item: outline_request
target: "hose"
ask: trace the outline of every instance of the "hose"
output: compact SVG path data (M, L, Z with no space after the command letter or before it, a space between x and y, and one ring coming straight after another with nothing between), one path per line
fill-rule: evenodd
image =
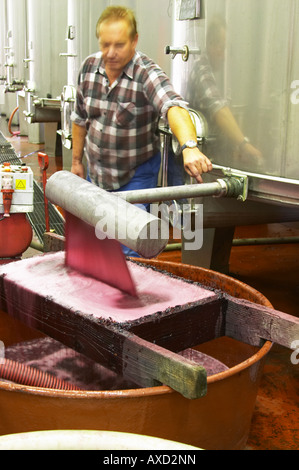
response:
M13 111L9 119L8 125L8 129L11 135L14 136L19 135L20 133L19 131L15 132L13 132L11 128L13 119L15 114L19 109L19 107L16 107Z
M23 385L30 386L62 390L75 391L73 390L79 391L80 389L74 385L68 383L64 381L59 379L52 375L29 366L7 359L0 359L0 378Z

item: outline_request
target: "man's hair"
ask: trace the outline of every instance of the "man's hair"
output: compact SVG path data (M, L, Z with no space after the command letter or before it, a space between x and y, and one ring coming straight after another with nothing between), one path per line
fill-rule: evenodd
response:
M127 22L130 28L130 36L132 40L136 38L137 32L137 23L134 12L130 9L120 6L112 6L105 9L102 14L97 23L96 28L96 36L99 40L100 31L100 27L102 23L106 22L110 22L124 20Z

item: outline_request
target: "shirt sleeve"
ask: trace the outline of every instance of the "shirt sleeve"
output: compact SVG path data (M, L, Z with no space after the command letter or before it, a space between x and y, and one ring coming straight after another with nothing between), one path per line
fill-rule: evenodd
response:
M84 102L83 92L83 88L86 72L90 66L90 61L94 56L93 54L85 59L81 65L80 70L78 76L76 91L75 106L74 110L71 115L71 120L76 124L83 127L86 126L87 121L88 117L85 109Z
M163 118L167 119L167 113L171 107L178 106L188 110L188 104L175 90L168 76L153 62L149 62L148 66L144 75L144 87L145 93L149 101L155 109Z
M76 124L83 127L87 125L86 124L87 118L86 113L83 108L83 100L82 95L80 90L80 86L78 86L77 89L76 95L75 108L71 115L71 120Z
M165 119L167 119L167 114L169 110L171 107L175 107L177 106L189 111L188 104L186 101L175 99L174 99L166 102L163 106L161 110L161 116Z

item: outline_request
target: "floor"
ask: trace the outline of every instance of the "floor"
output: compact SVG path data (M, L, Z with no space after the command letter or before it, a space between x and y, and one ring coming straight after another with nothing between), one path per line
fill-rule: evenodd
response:
M235 238L259 238L270 237L276 239L283 237L294 237L294 243L261 245L255 246L233 246L230 258L230 275L242 281L255 288L267 297L276 309L298 317L299 313L298 301L299 295L299 243L295 237L299 237L299 213L297 223L291 223L264 225L248 227L237 227L235 234ZM299 450L299 353L275 345L268 356L257 399L247 446L247 450ZM0 129L23 159L27 155L42 149L43 145L35 145L28 143L28 138L9 134L6 119L0 118ZM26 163L30 165L35 175L36 181L41 181L41 174L37 159L37 152L26 157ZM161 253L160 259L181 262L181 255L179 251ZM60 169L61 161L59 157L50 157L49 173Z

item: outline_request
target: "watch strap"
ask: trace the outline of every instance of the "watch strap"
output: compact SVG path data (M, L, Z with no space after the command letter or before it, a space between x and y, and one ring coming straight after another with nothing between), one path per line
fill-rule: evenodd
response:
M193 146L188 145L188 143L185 144L181 147L181 151L185 150L187 148L191 148L189 149L195 148L199 147L198 146L197 142L194 141L194 144L197 144Z

